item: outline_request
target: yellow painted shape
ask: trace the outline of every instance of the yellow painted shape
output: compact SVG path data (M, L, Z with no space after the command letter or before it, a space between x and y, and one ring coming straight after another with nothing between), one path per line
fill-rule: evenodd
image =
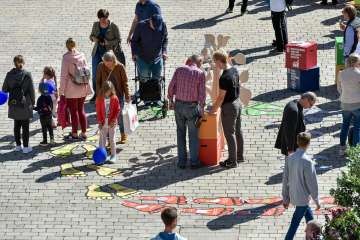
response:
M89 136L85 142L88 143L92 143L99 142L99 134L97 134L95 135L90 137Z
M71 133L65 133L57 136L59 136L59 138L63 138ZM91 128L87 128L86 131L87 132L91 131L93 129ZM79 131L78 129L78 134L81 134L82 132L81 128Z
M117 191L116 194L118 196L125 199L128 198L133 197L133 196L141 194L143 192L139 191L135 190L136 189L127 188L119 184L110 184L106 186L110 186L108 187L112 188Z
M105 192L101 190L100 186L96 185L91 185L88 187L88 191L86 195L87 197L87 199L100 200L109 199L113 199L112 195L109 193Z
M86 157L90 158L88 159L93 159L93 153L97 148L96 146L90 145L83 145L82 147L87 151L86 153Z
M75 142L74 144L70 144L66 145L63 147L59 149L54 150L49 153L48 154L52 156L56 156L58 157L65 158L71 155L72 148L73 150L77 145Z
M62 164L61 167L61 175L63 176L80 177L84 177L86 176L85 172L84 172L73 167L74 166L70 163L66 163L68 164Z
M89 165L85 167L95 170L96 170L99 175L108 178L110 178L121 173L123 171L111 168L104 167L95 165Z

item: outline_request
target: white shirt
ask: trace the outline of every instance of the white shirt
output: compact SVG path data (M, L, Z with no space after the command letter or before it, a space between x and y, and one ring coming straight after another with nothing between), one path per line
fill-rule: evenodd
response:
M270 0L270 7L271 11L276 12L281 12L285 10L286 8L286 4L285 0Z
M108 119L110 114L110 100L111 100L109 97L108 99L104 99L105 109L105 122L104 127L109 127L108 123Z
M359 41L356 47L356 51L355 49L354 53L359 54L360 54L360 41Z

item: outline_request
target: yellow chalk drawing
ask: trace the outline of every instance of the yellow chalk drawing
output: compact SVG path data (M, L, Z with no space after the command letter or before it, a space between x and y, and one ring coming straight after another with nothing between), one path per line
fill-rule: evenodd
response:
M77 145L75 142L74 144L70 144L66 145L59 149L54 150L47 154L49 154L49 155L58 157L65 158L71 155L72 148L73 150Z
M96 165L89 165L85 167L95 170L96 170L99 175L104 177L109 178L113 177L121 173L123 171L111 168L104 167Z
M57 136L60 138L64 138L66 136L70 135L70 133L64 133L60 135ZM87 128L86 131L87 132L91 131L93 129L91 128ZM81 134L82 132L81 128L79 131L78 129L78 134Z
M95 135L90 137L89 136L85 142L88 143L92 143L99 142L99 134L97 134Z
M108 199L113 199L112 195L109 193L105 192L101 190L100 186L96 185L91 185L88 187L88 191L86 195L87 197L87 199L101 200Z
M117 191L116 194L118 196L125 199L128 198L133 197L133 196L141 194L143 192L139 191L135 190L136 189L127 188L119 184L109 184L108 187L112 188Z
M90 159L93 159L93 153L97 148L96 146L88 144L84 145L81 146L88 152L86 152L86 156ZM107 155L108 156L110 156L108 152Z
M74 166L70 163L66 163L68 164L62 164L61 167L61 174L63 178L63 176L78 177L84 177L86 176L85 172L79 170L73 167Z

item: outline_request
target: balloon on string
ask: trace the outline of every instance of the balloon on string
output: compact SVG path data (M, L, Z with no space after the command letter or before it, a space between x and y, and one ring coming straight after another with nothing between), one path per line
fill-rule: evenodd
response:
M4 93L3 91L0 91L0 105L2 105L7 102L8 98L8 93Z
M54 94L56 91L56 87L54 83L50 82L46 82L46 83L49 87L49 92L50 94Z
M107 152L106 152L105 148L100 147L96 149L93 153L93 159L96 164L103 164L106 160L107 156Z

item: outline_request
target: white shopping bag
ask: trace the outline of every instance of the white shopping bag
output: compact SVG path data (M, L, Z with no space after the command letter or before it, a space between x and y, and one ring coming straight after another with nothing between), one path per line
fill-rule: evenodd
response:
M123 115L123 119L124 129L125 134L130 134L134 132L139 125L137 111L136 105L130 104L128 104L127 109L125 106L124 109L122 111Z

